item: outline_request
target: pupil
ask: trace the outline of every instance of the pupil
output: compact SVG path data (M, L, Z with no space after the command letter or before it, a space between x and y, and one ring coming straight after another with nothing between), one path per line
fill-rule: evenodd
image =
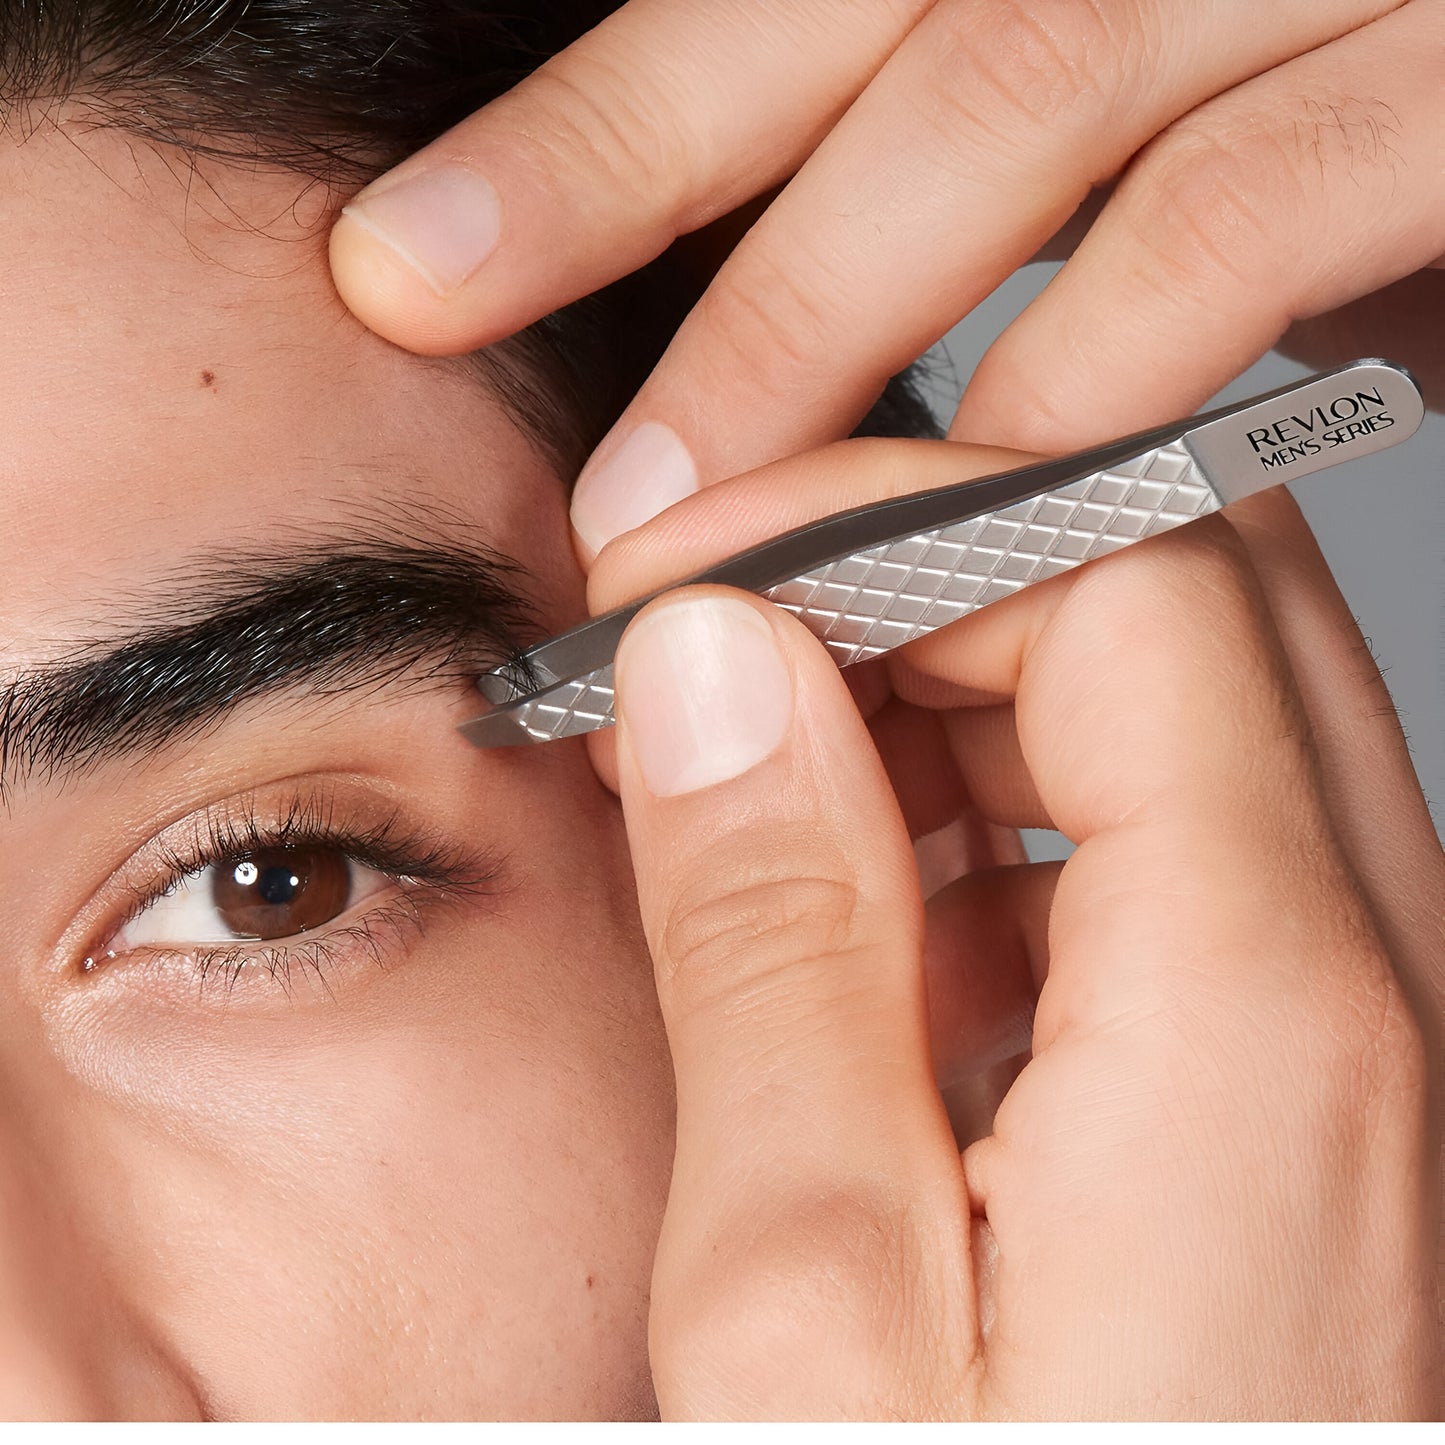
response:
M260 873L257 890L265 903L271 905L285 905L291 903L302 885L302 880L288 867L271 867ZM255 867L251 864L251 872L256 873Z

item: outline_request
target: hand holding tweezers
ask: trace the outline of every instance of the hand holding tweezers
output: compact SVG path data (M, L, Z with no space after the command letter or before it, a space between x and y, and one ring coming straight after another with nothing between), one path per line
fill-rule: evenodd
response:
M823 640L840 666L878 656L1036 582L1214 512L1256 491L1382 450L1413 435L1424 418L1423 398L1409 373L1387 361L1365 360L1221 410L1133 436L1076 456L842 512L773 539L662 590L708 582L753 591L794 614ZM610 726L613 721L612 661L622 633L655 592L528 650L521 660L484 674L477 685L494 710L461 726L468 739L485 748L547 741Z

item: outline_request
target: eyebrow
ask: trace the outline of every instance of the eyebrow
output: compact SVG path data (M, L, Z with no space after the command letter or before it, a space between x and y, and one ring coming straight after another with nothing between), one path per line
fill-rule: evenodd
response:
M0 681L0 796L26 781L54 782L107 761L152 751L218 724L247 701L300 686L321 697L374 690L405 681L446 682L472 678L501 662L515 663L537 629L520 566L489 548L361 536L194 563L186 575L152 587L129 630Z

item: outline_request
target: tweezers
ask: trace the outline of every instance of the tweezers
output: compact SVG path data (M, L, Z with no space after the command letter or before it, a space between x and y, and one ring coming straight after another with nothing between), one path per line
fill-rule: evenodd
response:
M1023 588L1214 512L1250 494L1387 448L1413 435L1424 418L1423 398L1411 374L1391 362L1369 358L1244 402L1140 434L1074 456L841 512L786 533L530 648L517 658L481 676L477 684L492 710L460 726L462 733L481 748L540 743L608 727L614 722L613 659L624 629L640 610L661 593L695 584L720 584L760 594L794 615L820 638L841 667L879 656Z

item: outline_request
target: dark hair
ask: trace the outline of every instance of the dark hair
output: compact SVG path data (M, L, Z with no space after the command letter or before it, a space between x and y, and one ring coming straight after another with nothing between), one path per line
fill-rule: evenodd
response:
M390 166L504 91L620 6L618 0L0 0L0 118L20 131L58 103L69 102L91 123L113 127L190 154L273 164L315 181L350 189ZM705 280L666 255L644 271L551 316L507 343L476 354L474 361L565 474L574 471L645 379ZM929 412L907 379L892 382L860 431L878 435L937 434Z

